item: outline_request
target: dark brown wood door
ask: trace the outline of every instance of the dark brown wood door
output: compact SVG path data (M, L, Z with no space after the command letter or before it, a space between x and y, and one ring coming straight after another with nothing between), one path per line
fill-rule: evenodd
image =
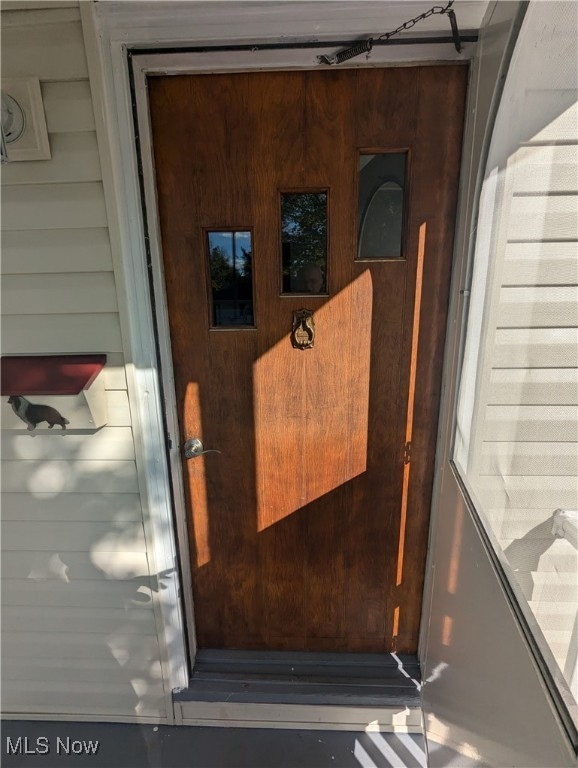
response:
M183 460L189 528L196 629L199 646L217 648L416 652L428 527L467 70L460 66L155 77L149 83L151 114L166 286L182 446L191 437L220 452ZM395 153L406 158L402 252L366 260L358 259L360 156ZM312 295L301 285L292 294L283 274L283 239L291 229L281 212L290 195L309 195L327 209L327 263ZM291 338L294 311L313 309L315 337L312 349L294 348ZM233 239L236 243L238 291L224 300L217 256L229 270Z

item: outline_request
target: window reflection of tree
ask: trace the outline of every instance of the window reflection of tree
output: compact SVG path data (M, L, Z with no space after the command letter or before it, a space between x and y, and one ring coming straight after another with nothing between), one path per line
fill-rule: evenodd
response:
M281 202L282 230L283 292L290 292L294 289L298 276L304 267L312 264L318 266L325 276L327 257L327 192L319 193L283 193Z
M252 290L252 249L241 246L240 241L245 240L250 245L250 239L245 232L209 233L209 254L211 285L213 300L213 325L218 326L234 324L253 325ZM225 239L228 247L213 244L217 239L217 233L220 239Z

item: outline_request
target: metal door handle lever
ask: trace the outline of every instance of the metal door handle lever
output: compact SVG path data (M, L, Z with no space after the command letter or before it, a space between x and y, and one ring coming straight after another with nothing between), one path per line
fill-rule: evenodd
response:
M189 438L184 444L184 454L187 459L192 459L210 452L222 453L218 450L214 449L205 449L202 442L199 438Z

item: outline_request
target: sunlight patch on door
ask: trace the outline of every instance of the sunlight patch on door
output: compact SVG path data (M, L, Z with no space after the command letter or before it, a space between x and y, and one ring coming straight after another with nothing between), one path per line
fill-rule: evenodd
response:
M287 309L287 334L255 362L253 368L253 384L255 408L257 510L257 529L261 531L317 500L365 471L367 459L372 304L372 283L370 271L366 270L343 290L314 311L315 341L313 348L304 350L296 349L291 345L292 310ZM275 387L275 381L283 381L283 387Z
M394 647L395 647L397 638L399 633L399 625L400 607L396 606L394 610L392 635Z
M406 429L406 446L411 446L413 433L413 421L417 372L418 347L419 335L424 262L426 235L426 222L420 224L419 236L413 321L409 384ZM400 586L403 579L403 569L407 520L410 470L409 456L404 465L401 508L400 513L400 528L398 544L398 552L396 586Z
M207 496L205 465L205 457L201 456L187 462L186 467L188 471L192 508L194 512L194 535L196 559L196 564L199 568L207 564L211 560L210 543L209 518ZM199 426L194 423L194 419L198 419L201 409L199 386L197 382L188 382L185 400L185 432L189 431L196 436L200 434ZM190 425L189 421L193 421Z

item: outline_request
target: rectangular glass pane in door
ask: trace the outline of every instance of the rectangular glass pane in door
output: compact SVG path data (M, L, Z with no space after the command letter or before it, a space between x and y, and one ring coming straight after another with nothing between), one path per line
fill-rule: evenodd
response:
M283 279L282 290L283 294L325 294L327 290L326 282L327 266L327 191L281 194L281 221L282 267Z
M211 327L254 327L252 257L252 239L250 231L222 231L211 231L207 232L210 279L211 315Z

